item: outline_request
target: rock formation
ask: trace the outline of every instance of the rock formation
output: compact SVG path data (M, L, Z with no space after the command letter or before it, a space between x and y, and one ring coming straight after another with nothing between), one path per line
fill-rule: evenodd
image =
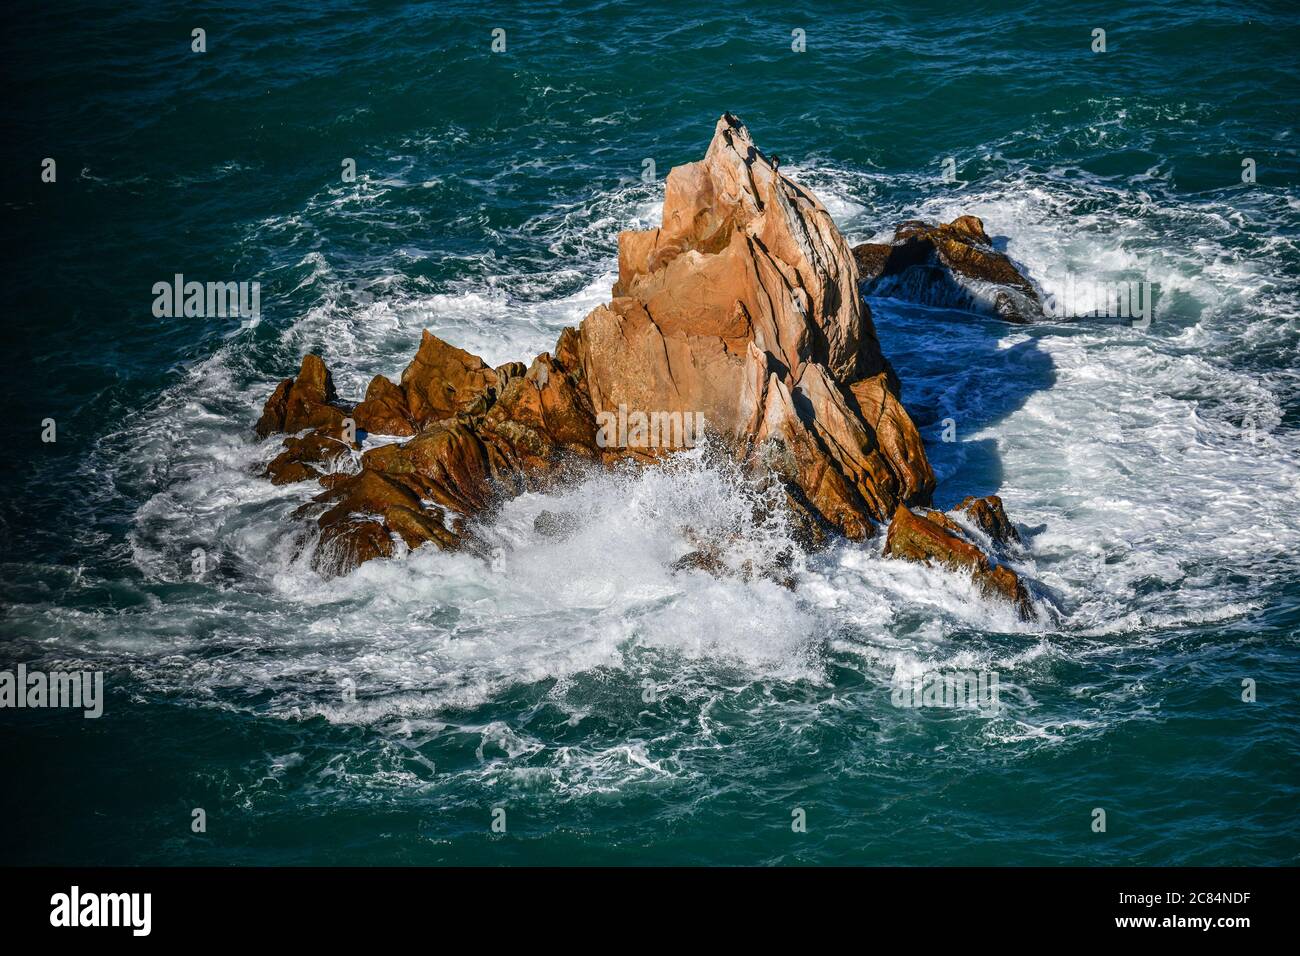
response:
M256 433L261 439L277 432L295 433L307 429L340 427L346 416L345 411L335 405L336 397L331 374L318 356L310 355L304 357L298 376L280 382L266 403L262 414L255 428Z
M1019 534L1007 516L1001 498L991 495L980 498L968 495L953 510L965 515L997 545L1003 546L1021 541Z
M397 383L378 375L351 413L338 404L328 372L318 357L307 356L298 375L279 384L257 425L257 434L291 433L268 472L276 482L319 478L325 490L299 511L321 529L314 565L324 573L343 573L365 561L431 542L440 548L479 547L465 524L506 497L625 459L649 464L679 449L681 421L703 421L709 440L761 478L777 480L807 542L816 544L830 531L861 540L883 523L928 504L936 482L917 430L900 400L900 383L881 351L853 255L818 199L777 172L737 118L723 114L703 160L673 169L667 178L662 225L619 235L619 272L611 300L562 333L553 352L495 368L425 331L418 352ZM349 428L407 439L368 449L347 474ZM709 568L713 562L707 543L681 566ZM565 533L565 522L552 516L544 522L546 533Z
M268 465L265 473L276 485L317 478L332 471L359 446L346 427L347 411L338 405L331 374L318 356L309 355L304 358L298 375L280 383L266 403L254 431L261 439L278 432L290 433L283 443L284 450ZM295 435L306 430L311 432L302 438Z
M1037 618L1026 589L1016 573L1008 567L993 562L986 553L970 540L970 534L949 515L931 509L919 515L900 504L888 529L884 551L886 557L906 559L970 574L986 595L1007 600L1015 606L1022 620L1031 621ZM1000 545L1020 539L1006 515L999 497L990 496L986 498L966 498L954 511L966 515Z
M865 294L992 314L1009 321L1027 323L1043 315L1042 304L1034 287L1003 253L996 251L979 218L964 214L948 224L933 225L912 219L897 226L893 243L865 243L851 250L860 272Z

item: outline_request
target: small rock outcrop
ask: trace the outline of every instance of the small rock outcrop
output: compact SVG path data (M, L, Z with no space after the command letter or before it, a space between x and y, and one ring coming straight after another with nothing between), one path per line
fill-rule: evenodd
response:
M283 450L267 467L264 473L276 485L319 478L333 471L359 447L346 426L348 411L338 404L331 374L318 356L307 354L297 375L280 382L266 403L254 430L260 439L276 433L290 434L282 443ZM305 431L310 433L302 437L296 435Z
M324 574L344 573L365 561L431 543L440 548L480 548L467 523L508 497L627 459L649 465L702 437L764 481L777 481L799 529L813 545L832 532L862 540L882 525L929 503L936 483L919 434L902 402L900 382L880 348L869 308L860 294L858 264L820 201L778 172L734 115L722 115L703 160L673 169L667 179L661 226L619 235L619 271L611 300L562 333L553 351L496 368L427 332L398 383L376 375L354 409L339 405L328 370L317 356L307 356L298 375L279 384L265 406L256 434L289 433L267 473L276 483L316 479L325 489L297 512L320 528L313 563ZM725 563L716 544L700 541L678 566L720 572ZM538 533L563 536L573 530L570 516L538 517ZM772 569L741 565L730 572L794 583L779 561ZM404 438L355 454L357 432ZM899 538L895 553L930 560L937 554ZM989 580L1005 580L1001 569L982 567Z
M1018 532L1007 516L1001 498L994 495L982 497L967 496L952 510L962 513L997 545L1018 544L1022 541Z
M596 419L586 395L569 369L545 352L527 368L517 362L494 370L458 364L458 388L444 392L426 389L406 407L425 409L415 415L427 414L435 395L447 416L426 422L408 441L369 448L360 458L361 471L335 482L302 513L315 516L322 533L315 560L318 570L342 573L368 559L394 553L379 542L381 532L413 549L430 542L441 548L479 547L466 529L465 519L489 510L498 500L529 490L539 490L562 477L570 466L603 464L606 459L596 441ZM426 332L421 352L442 354L452 348Z
M266 403L255 429L257 436L261 439L278 432L295 433L308 429L341 427L347 412L338 405L331 374L320 357L308 354L303 360L298 375L281 381Z
M945 567L951 570L969 573L986 595L1008 601L1013 604L1022 620L1033 621L1037 616L1026 589L1016 573L1008 567L994 563L986 553L970 540L965 530L949 515L933 510L918 514L900 504L888 529L884 551L885 556ZM989 514L995 507L1006 527L1011 528L998 498L987 499L967 499L963 503L981 501Z
M431 423L451 418L470 409L488 390L501 385L509 374L522 371L522 367L508 366L500 371L490 368L480 358L444 342L426 330L415 357L402 373L399 385L382 376L376 376L368 386L365 399L353 411L359 427L369 432L399 436L414 435Z
M966 214L946 224L934 225L912 219L897 226L892 243L868 243L855 246L852 252L862 278L864 294L985 313L1017 323L1028 323L1043 315L1042 303L1032 283L1015 266L1007 256L995 249L980 219Z

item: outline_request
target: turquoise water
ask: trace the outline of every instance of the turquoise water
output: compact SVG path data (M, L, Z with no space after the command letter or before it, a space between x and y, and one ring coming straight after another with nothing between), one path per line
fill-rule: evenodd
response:
M0 800L5 863L485 863L1295 864L1298 857L1300 630L1300 166L1296 138L1300 25L1285 5L1095 3L1053 13L1034 3L922 3L872 12L832 3L816 14L721 4L255 4L21 7L9 21L4 439L11 453L0 479L0 663L105 670L109 692L101 720L59 711L0 711L9 781ZM1027 626L947 574L881 560L878 539L805 557L796 590L669 572L687 524L727 527L761 550L785 546L780 530L750 526L747 490L708 457L691 453L665 472L610 475L510 503L479 531L506 551L499 570L463 556L421 552L324 583L296 559L292 512L312 491L256 478L277 445L251 438L262 400L307 350L321 352L350 400L377 371L397 376L426 328L494 363L534 356L610 294L618 230L657 223L667 169L701 156L721 111L735 111L791 177L816 192L852 243L888 235L899 220L973 214L1047 292L1073 278L1156 283L1157 312L1148 330L1086 320L1020 327L879 299L871 307L950 506L967 493L1000 493L1027 542L1014 564L1030 582L1043 621ZM262 322L154 318L152 285L179 272L202 281L261 281ZM998 713L892 707L891 682L920 672L996 670L1004 708ZM578 512L580 531L559 543L532 532L545 508ZM192 549L209 554L209 571L193 581ZM57 159L57 183L38 181L43 157ZM191 28L207 30L207 53L190 52ZM190 832L194 807L207 810L207 833ZM39 441L44 418L57 420L57 443ZM1107 53L1091 52L1093 28L1107 30ZM1242 184L1244 157L1255 159L1258 182ZM340 181L345 158L356 159L357 183ZM506 810L506 833L491 832L493 808Z

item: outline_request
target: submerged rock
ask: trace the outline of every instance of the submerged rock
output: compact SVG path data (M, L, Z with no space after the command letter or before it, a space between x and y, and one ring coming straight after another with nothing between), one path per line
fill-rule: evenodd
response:
M1012 602L1022 620L1033 622L1037 617L1026 589L1014 571L1007 567L993 563L980 548L968 540L959 524L940 512L932 511L925 515L918 515L900 504L888 529L884 551L885 556L914 561L928 565L936 564L954 570L968 572L986 595Z
M534 531L542 536L565 539L581 527L581 517L575 512L553 512L549 510L544 510L536 516L534 523Z
M852 249L867 295L898 298L925 304L987 313L1014 322L1026 323L1042 316L1044 308L1033 285L1012 263L1006 255L994 249L980 219L966 214L947 224L934 225L912 219L897 226L893 243L866 243Z
M377 375L351 414L359 430L407 438L366 450L354 475L336 469L336 432L344 419L323 361L308 355L298 376L277 386L257 425L258 436L315 428L312 435L294 440L268 471L276 482L318 477L326 489L298 512L320 527L314 563L323 574L343 573L365 561L431 543L441 548L479 547L466 523L508 497L624 460L652 464L682 447L682 422L702 423L712 445L737 461L767 489L775 481L805 543L817 544L833 532L860 540L891 519L889 553L969 567L992 589L1031 608L1012 571L994 567L960 532L911 513L929 504L936 483L919 434L900 399L900 382L880 349L869 309L859 293L859 267L826 210L812 194L779 173L735 116L723 114L703 160L676 168L668 175L661 226L619 235L619 275L610 301L561 334L553 353L495 368L427 332L398 383ZM788 560L727 562L717 546L698 545L674 566L792 583ZM917 238L958 263L972 258L949 247L986 238L981 226L960 221ZM568 516L542 514L536 531L561 536L572 530ZM981 528L992 505L970 512Z
M732 561L722 547L714 543L705 543L675 560L670 567L673 572L702 571L720 579L734 578L746 582L762 579L770 581L790 590L795 590L796 580L792 570L793 556L789 549L784 549L769 560L756 562L750 557Z

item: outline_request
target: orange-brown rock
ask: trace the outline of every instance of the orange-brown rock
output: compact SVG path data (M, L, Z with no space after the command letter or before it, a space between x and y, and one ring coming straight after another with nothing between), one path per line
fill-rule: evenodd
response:
M321 534L314 557L314 566L323 574L344 574L371 558L391 556L395 550L395 535L411 550L431 541L444 548L454 548L461 544L461 531L442 509L425 503L407 482L370 470L364 470L319 494L301 513L324 510L317 519Z
M417 354L401 375L401 388L405 395L409 416L417 427L454 416L470 407L485 391L499 382L498 373L484 363L482 359L447 343L425 330Z
M263 411L255 427L255 433L260 438L265 438L271 435L284 430L285 415L289 391L292 387L294 382L293 377L281 381L275 389L264 405Z
M339 521L323 525L313 560L313 567L324 576L344 575L370 559L391 557L396 549L391 535L381 523L362 518L358 520Z
M401 384L396 384L380 374L370 381L364 400L356 406L353 415L359 428L370 433L409 437L431 423L451 418L474 407L491 389L500 385L509 372L510 365L496 371L485 364L480 358L453 346L425 330L417 354L401 374Z
M892 244L866 243L852 249L867 294L906 299L933 305L987 312L1010 321L1028 322L1042 315L1042 304L1034 287L1005 254L996 250L979 217L964 215L946 224L934 225L912 219L897 226Z
M995 565L980 548L963 538L954 522L918 515L903 506L899 506L889 527L884 552L885 556L915 561L928 565L937 564L950 569L968 572L986 594L1009 601L1015 606L1022 620L1031 621L1037 617L1024 586L1014 571L1002 565Z
M524 372L517 363L477 425L477 432L485 446L495 475L500 482L521 481L520 490L547 484L559 466L579 461L598 462L603 458L596 440L597 430L595 417L587 394L562 365L548 353L542 353Z
M376 375L369 384L364 399L353 410L353 417L358 428L368 433L381 435L410 436L416 433L407 402L406 392L401 387L382 375Z
M348 457L349 447L356 448L355 437L346 426L348 415L338 404L331 374L318 355L306 355L297 376L281 381L266 403L255 432L263 438L279 431L291 435L283 441L283 451L269 463L264 473L277 485L313 479L335 470L340 460ZM301 437L294 437L305 431L309 433Z
M935 478L916 428L898 398L897 390L890 387L887 372L851 384L849 389L857 405L859 414L874 434L884 457L898 477L900 488L899 499L919 503L927 502L935 487Z
M264 474L276 485L317 478L337 470L340 462L350 459L350 451L360 447L354 443L349 443L339 429L324 428L314 431L301 438L290 436L283 441L284 450L269 463Z
M316 355L310 354L304 357L299 374L280 383L266 403L255 432L263 438L277 432L296 433L306 429L341 427L347 414L334 404L337 400L331 375L321 358Z
M487 509L493 501L495 494L487 451L472 426L465 422L448 420L435 423L406 443L385 445L368 451L362 456L363 473L376 472L399 481L436 505L464 515L474 514Z
M872 521L887 521L899 502L926 503L935 484L918 432L897 400L897 382L880 349L870 313L857 291L857 271L848 248L824 207L811 194L779 173L753 142L744 124L728 113L720 119L704 160L673 169L667 179L662 225L655 229L620 234L619 278L611 302L594 310L580 326L577 347L593 409L599 414L626 408L703 414L708 430L740 450L775 443L782 452L764 451L766 459L776 463L800 505L819 520L856 539L869 534ZM877 420L886 423L887 441L863 419L850 386L865 380L878 380L893 401L875 395Z
M924 509L924 517L936 524L954 536L965 539L966 531L960 524L943 512L933 509Z
M1001 498L993 495L980 498L969 496L963 499L953 510L963 512L996 544L1003 545L1013 542L1019 543L1021 539L1017 531L1006 514Z
M440 548L456 548L470 543L461 518L489 510L500 498L543 486L564 473L566 464L597 462L602 458L595 442L596 424L584 392L564 367L544 352L529 368L514 362L495 371L496 382L456 415L435 420L407 442L377 446L363 453L360 473L326 481L327 491L315 499L311 512L330 504L317 518L322 538L313 560L322 573L343 573L370 558L392 555L391 540L394 534L412 549L430 541Z
M869 291L876 280L886 273L894 247L888 243L864 243L853 247L851 251L858 269L861 281Z

